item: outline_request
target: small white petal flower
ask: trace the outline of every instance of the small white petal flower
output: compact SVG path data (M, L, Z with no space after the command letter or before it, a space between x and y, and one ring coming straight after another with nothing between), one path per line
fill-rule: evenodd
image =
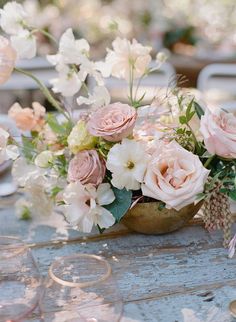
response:
M76 226L80 231L87 233L91 232L93 225L98 225L102 228L107 228L115 223L115 219L109 211L101 205L109 204L113 202L115 197L113 192L109 184L101 184L97 189L92 185L88 185L84 186L78 181L74 183L70 183L64 190L63 197L65 204L62 208L67 219L71 224Z
M56 93L60 93L65 97L71 97L77 93L80 89L82 84L79 78L77 73L73 70L66 66L64 66L64 67L59 73L59 77L54 79L50 80L50 82L53 86L52 90Z
M121 144L117 144L112 147L108 154L107 159L107 169L112 172L112 183L116 188L121 189L125 188L128 190L136 190L140 189L140 182L142 184L147 165L148 156L142 143L127 139L123 139Z
M53 160L53 153L50 151L44 151L37 155L37 156L34 161L36 166L43 168L46 168L50 166Z
M24 9L22 5L14 1L10 2L9 2L2 8L4 9L0 9L0 25L3 30L8 34L15 35L22 31L26 22L27 16L27 14Z
M24 30L17 35L15 36L11 36L10 40L11 40L12 47L16 50L18 59L30 59L34 57L35 57L37 49L36 38L35 36L31 34L28 30Z
M19 155L19 151L16 145L7 145L8 140L9 136L10 136L8 132L1 128L0 129L0 164L10 159L15 160Z
M110 102L111 98L109 93L106 87L102 86L96 86L93 90L93 94L89 94L88 98L86 97L80 96L77 100L78 105L86 104L87 105L92 105L93 107L97 107L97 108L108 105Z
M82 60L81 59L80 69L78 74L81 81L85 81L85 80L88 75L94 78L96 82L99 86L103 86L104 85L104 81L101 73L97 68L97 66L95 62L89 60L88 58L84 56Z
M112 44L113 50L108 50L108 54L107 54L105 62L108 66L106 69L100 62L99 68L102 70L104 77L107 75L109 76L109 68L110 70L110 74L115 77L129 81L130 75L130 66L133 65L133 75L134 79L142 76L145 72L151 62L151 58L150 54L151 50L151 47L147 47L140 44L135 39L131 42L126 39L122 39L118 37L114 40Z
M55 65L60 63L67 64L74 64L78 65L80 64L83 57L84 56L88 56L90 47L87 41L84 39L75 40L72 29L70 28L65 31L61 37L59 44L59 50L57 54L55 55L48 55L47 58L51 64Z

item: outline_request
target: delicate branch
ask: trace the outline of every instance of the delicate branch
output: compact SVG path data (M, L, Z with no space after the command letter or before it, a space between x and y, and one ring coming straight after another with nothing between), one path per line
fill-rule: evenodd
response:
M61 106L60 102L55 99L51 94L47 87L36 77L31 73L22 69L18 68L15 67L14 70L33 79L39 86L39 87L45 96L52 105L54 107L65 116L65 118L69 121L71 121L70 118L65 112Z
M49 39L51 40L56 44L58 44L58 42L56 38L52 35L43 29L34 29L30 32L33 33L31 34L39 32L45 36Z

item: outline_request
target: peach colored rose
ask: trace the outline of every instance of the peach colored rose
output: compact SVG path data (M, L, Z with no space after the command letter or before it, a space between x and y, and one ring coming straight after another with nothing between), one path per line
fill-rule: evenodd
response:
M233 113L229 113L221 109L217 109L212 112L206 109L205 115L201 117L201 122L200 131L204 138L204 142L207 149L209 153L218 155L225 158L236 158L236 117Z
M136 121L137 115L135 108L130 106L126 104L118 103L114 103L100 109L93 113L90 119L87 124L88 130L92 135L103 138L108 141L115 142L121 141L124 138L128 137L132 132Z
M96 150L84 150L77 153L74 158L70 161L68 171L68 182L74 182L79 181L83 184L93 184L97 186L103 181L105 174L106 169L105 165L105 161L99 156Z
M23 131L40 131L42 128L45 122L44 118L46 111L44 107L40 104L37 102L33 102L32 105L33 109L26 107L27 108L22 108L19 103L15 103L10 109L8 113L9 117L13 119L16 123L17 127Z
M172 208L179 210L183 207L194 202L196 199L197 194L203 192L205 183L207 179L209 172L202 164L199 158L195 155L181 147L177 142L173 141L167 144L161 143L160 142L148 165L146 174L144 178L144 182L141 187L143 195L159 200L165 203L167 208Z
M4 84L10 77L14 68L16 59L16 52L11 45L9 40L7 38L0 36L0 84Z

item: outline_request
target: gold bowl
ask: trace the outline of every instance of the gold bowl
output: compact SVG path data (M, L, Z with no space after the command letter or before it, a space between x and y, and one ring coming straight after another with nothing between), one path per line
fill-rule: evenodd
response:
M163 234L171 232L177 230L185 225L189 221L194 217L202 206L202 201L195 205L193 204L188 205L177 211L174 209L169 209L165 208L160 211L160 202L149 202L147 203L138 203L126 213L122 220L122 222L125 226L134 231L145 234Z

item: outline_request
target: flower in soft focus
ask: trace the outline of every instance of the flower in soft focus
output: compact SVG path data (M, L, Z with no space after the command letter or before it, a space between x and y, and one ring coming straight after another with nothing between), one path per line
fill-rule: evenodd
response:
M8 145L9 133L0 127L0 164L10 159L15 160L19 156L19 152L17 146L13 145Z
M109 152L107 157L107 161L106 165L108 170L112 172L112 185L119 189L136 190L140 189L140 182L142 184L147 165L148 156L142 143L127 139L123 139L121 144L117 144L112 147Z
M80 120L73 128L67 139L68 145L71 152L75 154L79 152L80 151L87 149L88 150L94 148L97 142L97 139L88 132L86 124L83 120Z
M231 240L229 244L229 250L228 257L231 258L233 257L235 253L236 239L236 233L233 238Z
M102 86L95 86L93 90L93 94L89 94L88 98L80 96L77 100L78 105L86 104L87 105L92 105L93 107L100 108L100 107L108 105L110 102L111 97L106 87Z
M63 65L65 66L59 68L58 71L58 78L52 79L51 78L50 83L53 85L52 90L56 93L60 93L65 97L71 97L75 95L80 89L82 84L80 78L79 80L78 74L75 70L71 68L66 65Z
M99 225L100 228L107 228L111 226L115 223L115 219L111 213L106 209L102 206L110 204L115 200L115 196L111 188L110 184L106 183L100 184L97 189L92 185L88 185L84 186L78 181L70 184L64 189L63 198L65 203L62 207L65 215L67 219L72 225L76 226L81 231L87 233L91 232L93 225Z
M61 37L59 44L59 50L57 54L55 55L48 55L47 57L48 61L54 65L63 64L81 64L81 60L83 56L88 56L90 47L87 41L84 39L75 40L72 29L70 28L65 31Z
M172 208L179 210L185 206L190 204L196 201L197 194L202 193L204 189L204 186L210 171L203 166L198 156L184 149L177 142L173 141L168 144L160 143L156 145L156 150L151 157L147 167L147 170L144 178L144 182L141 186L143 195L159 200L165 203L167 208Z
M158 54L157 52L156 59L156 60L158 64L163 63L168 59L167 53L166 55L164 52L159 52Z
M116 38L112 43L113 50L108 50L108 53L106 57L105 63L102 70L104 77L108 76L109 74L115 77L123 79L130 80L130 67L133 66L133 78L135 79L142 76L145 73L151 61L150 51L151 53L151 47L144 46L137 42L134 38L132 42L131 42L126 39Z
M8 39L4 37L0 36L0 85L6 82L10 77L14 68L16 59L16 52L11 45Z
M90 133L95 136L104 138L106 140L112 142L118 142L132 134L135 123L137 117L137 113L134 107L132 107L126 104L118 103L114 103L99 109L92 114L87 126Z
M45 150L47 151L43 151L37 155L34 161L36 166L43 168L47 168L50 167L53 161L53 153L51 151Z
M104 178L106 169L105 162L98 154L96 150L83 150L85 151L78 152L72 160L70 161L68 171L68 182L74 182L79 181L83 184L93 184L97 186L102 183Z
M32 105L33 109L26 107L27 108L22 108L19 103L15 103L10 109L8 113L9 117L13 119L16 123L17 127L23 131L40 131L42 128L45 122L44 118L46 111L44 107L39 103L37 102L33 102Z
M43 127L41 133L40 131L40 135L43 141L46 145L56 145L56 144L58 140L58 138L56 134L55 133L48 124L45 124Z
M0 25L3 30L4 31L8 34L10 34L15 35L24 30L24 26L26 25L27 14L24 9L22 5L14 1L10 2L9 2L4 5L3 9L0 9Z
M208 152L214 155L215 154L222 157L227 158L236 158L236 116L232 113L230 113L220 109L216 109L212 112L207 109L201 119L201 123L200 130L203 136L205 145Z
M18 219L27 220L31 219L31 212L32 204L24 198L20 198L16 201L15 206L15 214Z
M12 46L15 50L17 54L17 58L20 59L30 59L34 57L35 57L37 49L36 38L34 35L27 30L23 30L25 31L21 31L19 34L12 36L10 38Z

